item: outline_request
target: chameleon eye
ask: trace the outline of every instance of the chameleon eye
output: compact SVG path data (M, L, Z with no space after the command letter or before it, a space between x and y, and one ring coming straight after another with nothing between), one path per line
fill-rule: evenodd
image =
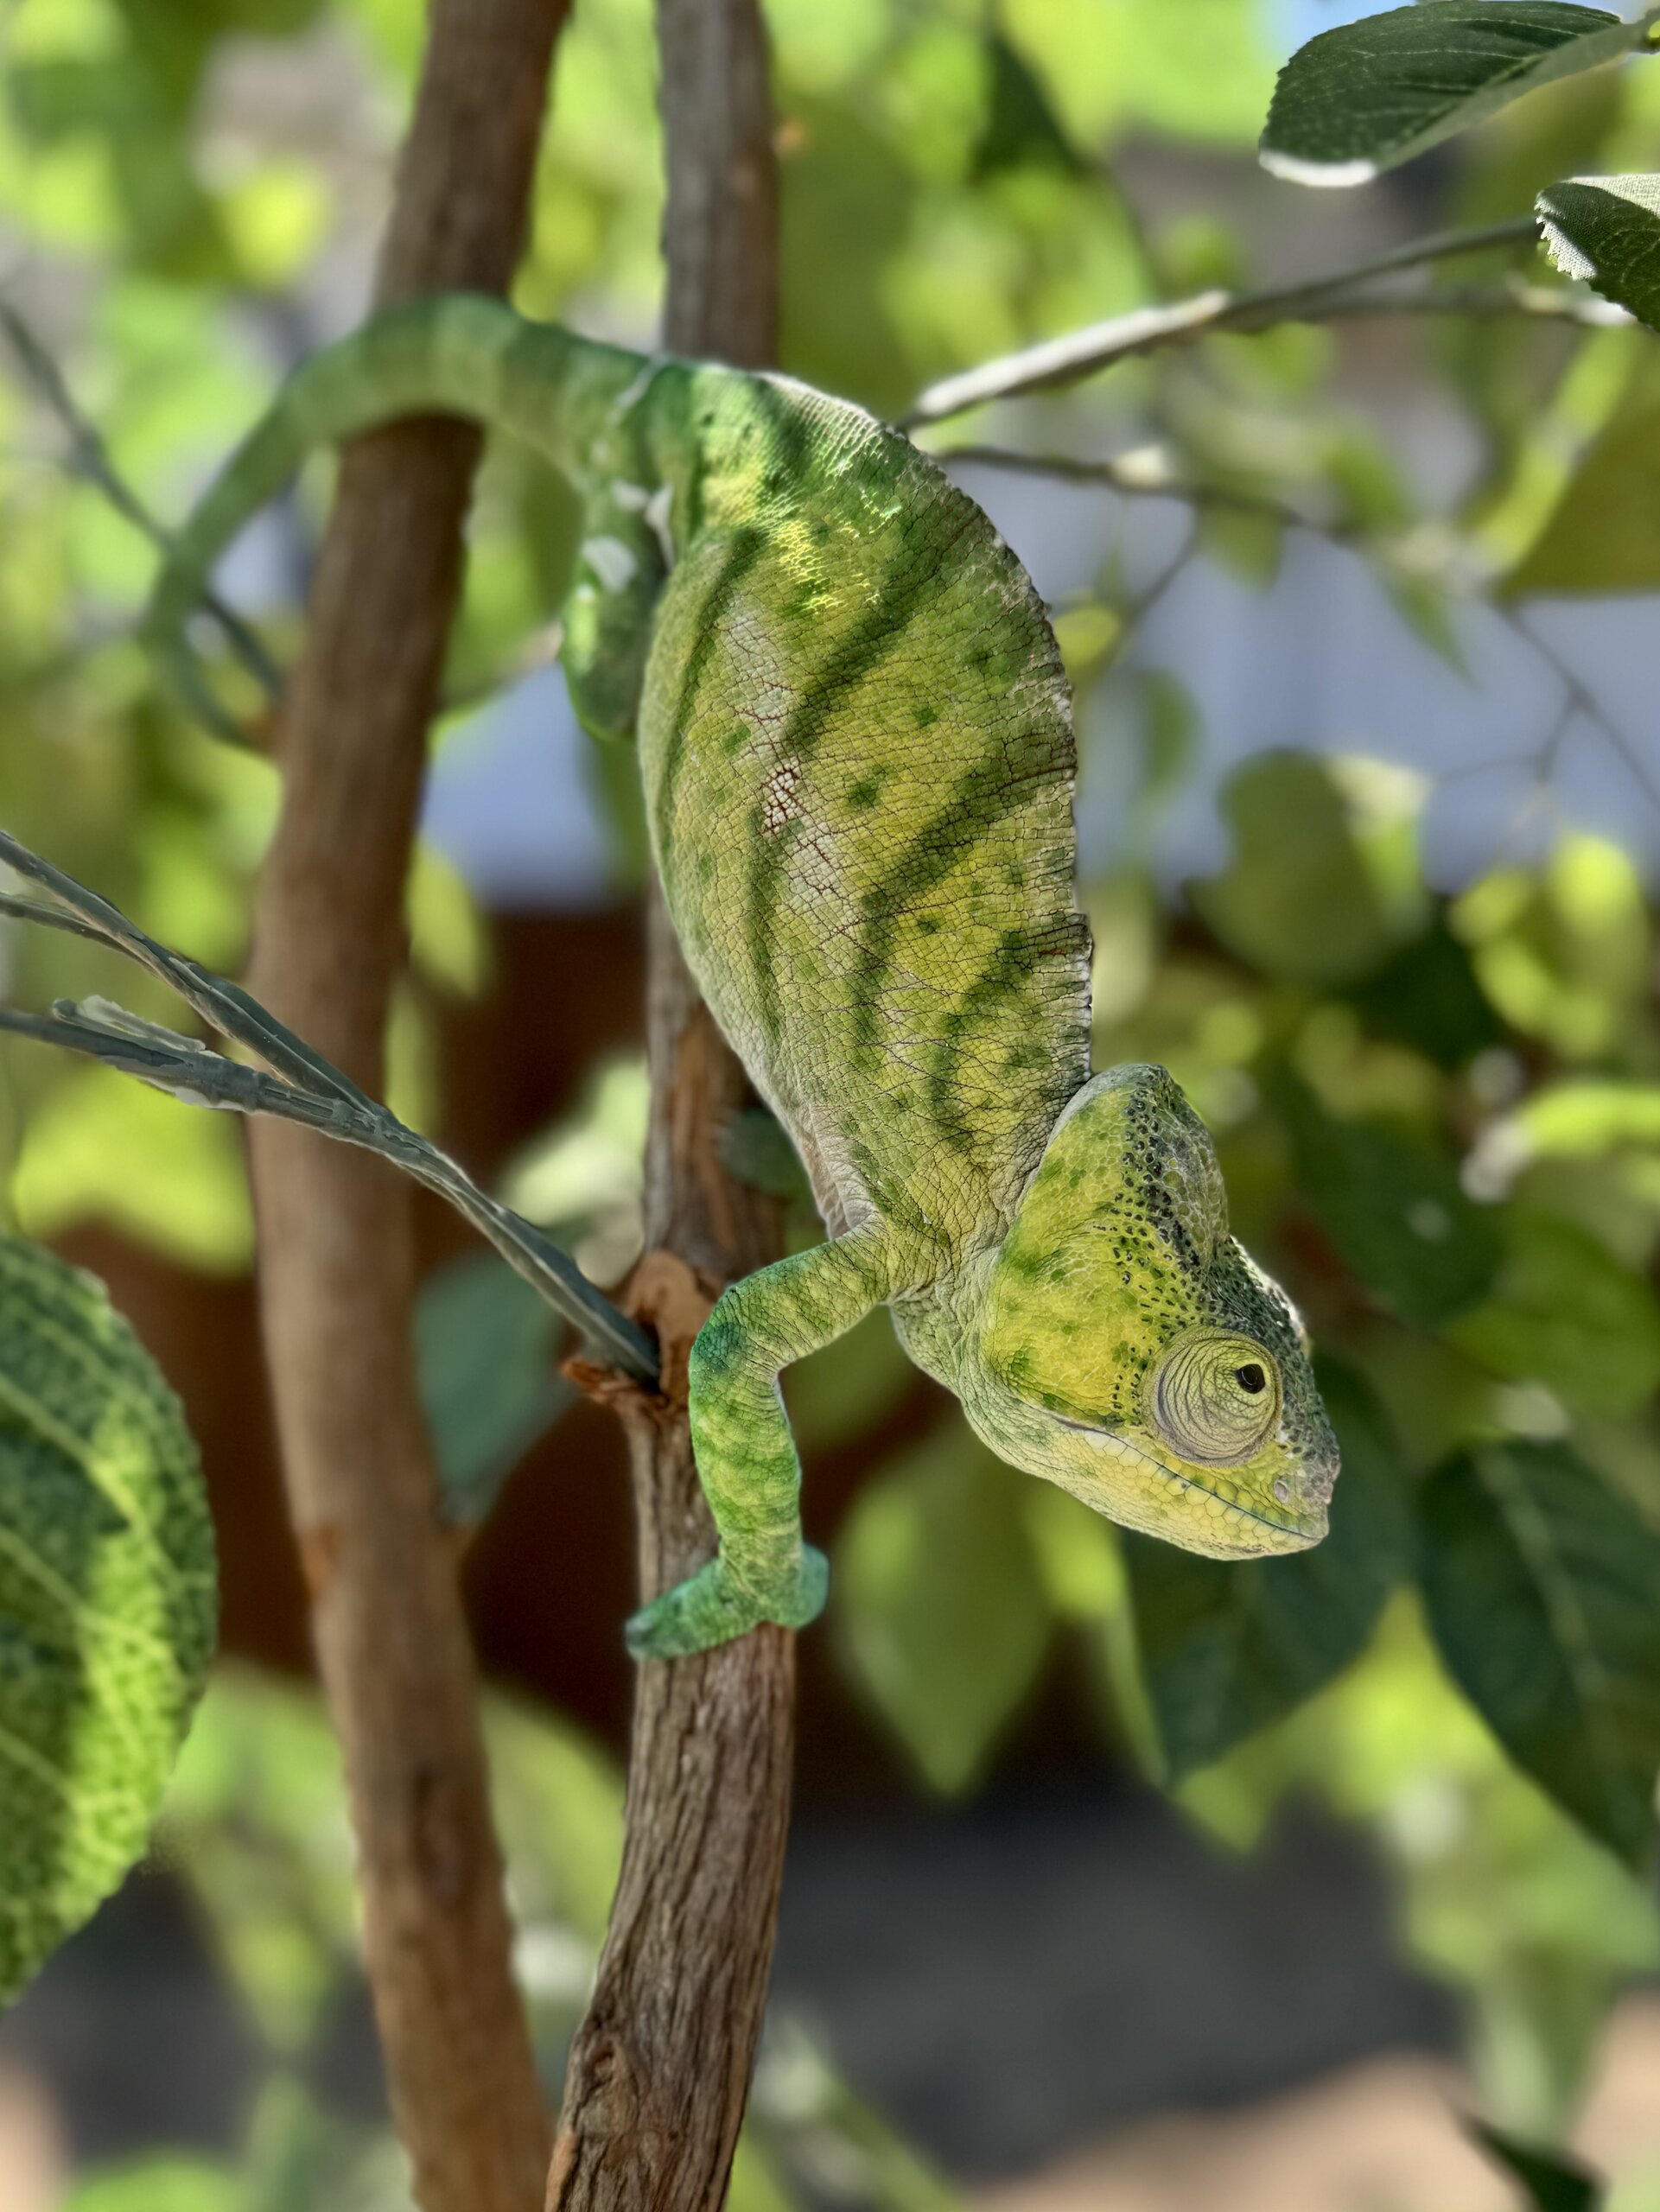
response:
M1185 1459L1201 1465L1232 1465L1251 1457L1274 1428L1281 1413L1278 1369L1269 1355L1250 1339L1223 1331L1196 1329L1179 1338L1166 1354L1155 1375L1152 1394L1154 1418L1167 1441Z

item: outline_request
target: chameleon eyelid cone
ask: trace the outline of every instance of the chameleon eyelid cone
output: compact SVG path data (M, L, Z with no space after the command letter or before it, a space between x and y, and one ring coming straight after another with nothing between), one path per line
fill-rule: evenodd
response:
M1338 1459L1294 1311L1232 1239L1211 1138L1166 1072L1142 1066L1090 1075L1089 935L1073 896L1075 757L1069 690L1045 613L1024 570L979 508L903 436L859 410L783 378L639 355L523 321L499 302L461 296L395 310L300 367L178 536L156 588L148 634L180 682L196 687L184 628L219 550L314 448L411 414L450 411L516 434L557 465L582 496L585 532L565 615L564 664L576 714L596 737L638 741L652 848L676 930L713 1014L803 1157L829 1238L728 1287L690 1354L690 1421L699 1474L720 1534L718 1557L628 1624L636 1655L669 1657L726 1641L765 1619L799 1627L822 1608L828 1570L800 1531L798 1464L777 1375L886 1302L910 1357L957 1394L974 1427L1001 1454L1122 1522L1214 1556L1293 1551L1320 1538Z

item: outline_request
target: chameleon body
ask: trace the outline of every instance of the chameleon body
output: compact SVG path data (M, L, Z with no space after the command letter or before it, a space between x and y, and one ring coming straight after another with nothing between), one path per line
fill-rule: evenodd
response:
M576 713L596 736L638 739L655 860L688 961L721 1027L801 1153L829 1238L728 1288L692 1350L690 1413L699 1473L721 1536L718 1557L629 1624L636 1654L671 1656L726 1640L764 1619L799 1626L822 1607L827 1568L801 1536L798 1461L777 1376L885 1302L910 1357L957 1395L973 1427L1002 1455L1121 1522L1216 1556L1294 1551L1320 1538L1338 1459L1294 1311L1228 1234L1225 1193L1207 1132L1164 1071L1139 1065L1090 1074L1088 933L1074 901L1073 743L1068 690L1053 634L1027 576L979 508L905 438L856 409L781 378L639 356L524 321L498 302L461 296L395 312L302 367L179 537L152 606L151 636L188 675L183 626L219 550L313 448L415 412L454 411L524 437L572 478L585 502L585 536L566 618L565 664Z

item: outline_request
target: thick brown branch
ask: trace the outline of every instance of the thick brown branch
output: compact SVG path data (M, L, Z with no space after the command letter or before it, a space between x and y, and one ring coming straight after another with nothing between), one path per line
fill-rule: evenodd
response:
M319 1662L347 1763L363 1893L367 1961L397 2119L425 2212L525 2212L540 2190L548 2138L527 2028L511 1974L511 1934L488 1805L473 1666L417 1391L410 1333L413 1276L409 1193L385 1166L274 1124L253 1133L264 1323L293 1516L310 1584ZM253 986L270 1007L367 1090L380 1090L384 1034L404 952L403 901L430 718L459 581L463 518L478 451L477 434L455 423L425 422L364 440L347 454L313 592L308 642L281 720L284 806L258 899ZM428 51L376 286L378 303L450 289L503 289L521 244L561 0L434 0Z
M793 1638L769 1626L710 1654L640 1669L633 1728L625 1859L593 2001L573 2047L547 2204L567 2212L716 2212L726 2190L765 2005L788 1817L794 1675ZM714 1548L685 1428L684 1374L690 1341L719 1284L779 1255L779 1207L730 1178L721 1160L720 1137L745 1095L743 1075L697 995L658 896L652 897L648 969L652 1121L646 1168L648 1261L638 1282L642 1316L658 1323L664 1357L665 1401L619 1394L631 1448L639 1533L642 1595L650 1597L702 1564ZM668 173L666 343L677 352L761 365L774 359L777 206L765 38L755 0L658 0Z

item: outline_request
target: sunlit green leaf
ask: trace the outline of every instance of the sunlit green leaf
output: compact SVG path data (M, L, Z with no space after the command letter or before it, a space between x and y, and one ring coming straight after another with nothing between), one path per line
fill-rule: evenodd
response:
M1341 1446L1342 1465L1326 1540L1310 1551L1288 1557L1235 1563L1204 1559L1144 1536L1125 1536L1126 1557L1142 1668L1169 1778L1177 1781L1288 1713L1344 1669L1364 1646L1390 1591L1406 1567L1408 1522L1404 1479L1388 1415L1362 1377L1335 1361L1321 1361L1319 1381Z
M945 1793L962 1789L981 1771L1002 1730L1033 1685L1049 1640L1050 1611L1021 1511L1021 1477L999 1461L953 1417L925 1443L900 1456L862 1496L835 1549L832 1602L860 1686L932 1787Z
M1660 1306L1644 1279L1616 1261L1597 1238L1573 1222L1516 1209L1505 1215L1504 1255L1488 1296L1452 1319L1446 1332L1450 1341L1502 1376L1542 1383L1569 1405L1615 1415L1638 1412L1660 1383Z
M1421 1141L1381 1124L1338 1119L1326 1113L1308 1087L1288 1071L1277 1070L1267 1077L1267 1091L1291 1138L1298 1190L1313 1207L1333 1246L1382 1304L1417 1325L1434 1328L1479 1298L1492 1279L1501 1249L1492 1216L1465 1196L1453 1160Z
M245 2178L235 2167L165 2151L86 2176L65 2202L62 2212L242 2212L246 2202Z
M61 1939L80 1924L139 1856L202 1683L215 1636L217 1599L213 1535L194 1447L175 1399L97 1281L18 1239L0 1238L0 2003L10 2000Z
M1611 594L1660 589L1660 408L1649 407L1620 416L1592 443L1531 547L1504 582L1505 595Z
M1568 179L1547 188L1536 200L1546 248L1555 265L1568 276L1584 281L1652 327L1660 327L1660 175L1631 175Z
M536 1290L493 1253L466 1255L432 1275L423 1287L417 1311L417 1339L421 1392L433 1435L445 1516L465 1526L487 1516L507 1475L531 1443L557 1419L574 1395L574 1387L554 1370L563 1323Z
M1429 1478L1420 1492L1421 1575L1434 1634L1451 1671L1516 1762L1593 1833L1634 1866L1652 1856L1660 1735L1660 1537L1566 1445L1514 1441L1484 1445L1447 1463Z
M1466 129L1523 93L1555 79L1619 58L1644 44L1647 22L1626 23L1606 10L1541 0L1425 0L1325 31L1297 51L1280 74L1262 142L1261 158L1273 173L1304 184L1347 186L1364 182Z
M1600 2184L1589 2169L1563 2152L1523 2143L1513 2136L1481 2121L1472 2121L1467 2132L1520 2186L1531 2212L1598 2212L1605 2199Z

